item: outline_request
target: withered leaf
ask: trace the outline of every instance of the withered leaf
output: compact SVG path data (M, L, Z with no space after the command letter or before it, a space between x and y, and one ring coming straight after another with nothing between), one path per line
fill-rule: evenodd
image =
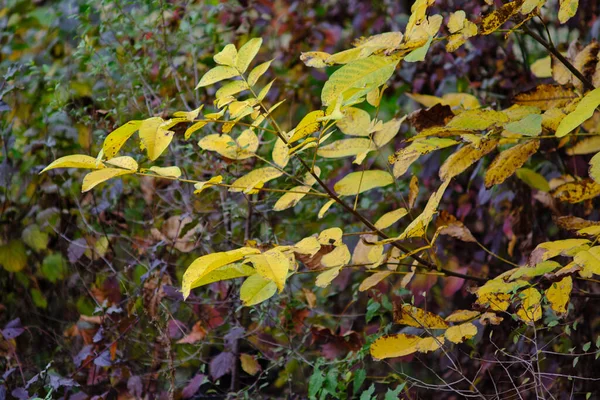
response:
M418 131L437 126L445 126L454 116L451 107L447 105L437 104L426 109L422 109L415 111L408 115L408 122Z

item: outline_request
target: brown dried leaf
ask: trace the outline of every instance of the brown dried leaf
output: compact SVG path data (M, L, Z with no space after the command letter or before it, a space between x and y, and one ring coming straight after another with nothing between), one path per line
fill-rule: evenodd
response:
M441 211L437 220L436 221L436 225L439 227L444 227L439 230L439 234L443 235L447 235L466 242L478 242L474 237L470 231L461 221L457 220L454 216L444 210Z
M420 109L408 115L408 121L419 132L425 129L437 126L445 126L454 116L451 107L447 105L437 104L426 109Z
M591 179L586 179L576 182L569 182L561 185L552 191L551 195L561 201L572 203L578 203L595 197L600 195L600 185Z

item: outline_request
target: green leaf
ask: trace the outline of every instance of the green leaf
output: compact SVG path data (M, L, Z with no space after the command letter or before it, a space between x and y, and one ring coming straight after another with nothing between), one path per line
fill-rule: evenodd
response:
M63 256L59 253L55 253L45 257L42 264L41 271L45 278L54 283L65 278L67 275L68 270L67 267L67 263Z
M310 398L314 398L322 387L325 381L325 377L317 367L314 371L310 378L308 383L309 385L308 394Z
M49 240L49 236L46 232L42 232L37 224L33 224L25 228L22 233L22 238L24 243L37 252L46 249Z
M511 122L505 125L504 127L507 131L518 134L526 136L538 136L542 131L542 115L538 114L530 114L521 119L517 121Z
M355 396L360 389L366 378L366 370L362 368L357 370L356 371L354 375L353 386L353 393ZM378 304L380 303L375 303Z
M384 400L396 400L400 398L401 393L405 387L406 383L405 382L403 383L398 385L395 390L389 389L388 390L385 395Z
M520 168L516 170L516 176L525 183L529 186L535 189L539 190L543 192L550 192L550 187L548 181L540 174L530 169L526 168Z
M35 288L31 288L30 292L34 305L39 308L46 309L47 307L47 301L46 299L40 290Z
M375 88L384 84L392 75L399 60L393 57L371 56L366 58L355 60L343 66L332 74L328 81L324 85L321 96L321 99L324 106L328 106L337 100L339 95L343 95L346 101L350 97L356 98L366 94Z
M372 398L372 396L375 391L375 386L373 383L369 388L368 390L362 392L361 397L360 395L360 400L371 400Z
M410 52L404 59L407 62L417 62L424 61L426 55L429 49L433 39L433 36L429 36L429 38L426 43L422 46Z
M8 243L0 246L0 264L6 271L11 272L17 272L22 270L26 267L27 263L27 258L26 249L22 241L18 240L12 240Z

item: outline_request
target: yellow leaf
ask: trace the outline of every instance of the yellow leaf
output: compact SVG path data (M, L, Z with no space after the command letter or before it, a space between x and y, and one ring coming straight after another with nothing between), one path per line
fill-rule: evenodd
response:
M447 329L445 333L445 337L451 342L458 344L473 337L477 334L477 328L474 324L470 323L465 323L453 326Z
M361 264L368 268L374 268L380 265L385 258L384 251L384 246L379 244L371 244L377 242L377 235L366 234L361 236L360 239L354 249L352 256L352 264Z
M600 88L591 91L585 95L577 105L575 110L562 119L555 134L558 137L563 137L576 128L588 119L592 117L596 108L600 105Z
M565 23L567 21L575 15L577 11L579 0L559 0L560 5L558 14L558 18L561 23Z
M248 255L261 253L258 249L243 247L242 248L225 252L214 253L199 257L192 262L184 273L182 281L182 291L184 298L188 297L191 290L192 289L199 286L203 278L212 272L224 266L240 260Z
M366 171L362 171L350 173L344 177L334 185L334 189L338 195L343 196L355 195L375 188L382 187L392 184L394 180L392 176L388 172L379 170L370 170Z
M381 271L372 274L362 281L358 289L360 292L365 291L371 288L379 283L390 275L391 275L392 271Z
M215 134L208 135L202 138L198 143L198 144L203 150L214 151L223 156L230 159L239 160L246 159L254 156L259 144L258 138L254 132L250 129L245 129L235 141L231 136L225 134L221 135Z
M445 342L444 336L440 336L436 337L429 337L423 338L418 342L416 346L416 350L421 353L426 353L437 350L442 347Z
M204 74L200 81L195 88L196 91L198 88L207 86L232 77L239 76L238 72L234 67L220 65L211 69Z
M253 69L252 70L249 74L248 79L248 83L250 86L254 86L260 77L267 71L271 64L273 60L272 60L259 64L259 65Z
M319 120L325 115L324 111L320 110L316 110L309 113L304 117L292 132L290 132L291 136L288 142L291 143L295 142L315 132L320 129L320 124Z
M330 199L322 206L318 213L318 219L321 219L332 205L336 202L335 199Z
M305 52L301 53L300 59L305 65L309 67L320 68L324 68L331 64L326 61L331 55L329 53L317 51L311 52Z
M402 123L407 117L407 115L399 119L393 119L383 124L382 128L373 135L373 140L375 144L379 149L391 141L399 132L400 127Z
M480 297L492 293L496 294L499 293L510 293L515 291L529 284L523 280L519 280L512 282L505 282L500 279L494 279L488 281L482 286L477 289L477 296Z
M200 121L196 123L187 128L184 134L184 137L187 141L192 134L193 133L207 125L209 123L206 121Z
M24 269L27 265L27 256L26 249L22 241L18 240L12 240L5 244L0 246L0 264L6 271L11 272L18 272Z
M303 239L294 245L293 250L294 252L306 255L313 256L321 249L321 245L316 237L311 236Z
M244 353L240 355L240 359L242 368L245 372L252 376L256 375L262 368L261 367L257 360L252 356Z
M464 171L484 156L496 148L498 141L494 140L483 141L478 148L471 144L464 146L449 157L446 160L439 170L439 176L444 181L449 180L458 175Z
M323 272L318 275L315 281L315 285L319 287L324 288L330 285L333 280L338 276L343 266L334 267L330 268Z
M131 157L127 156L122 156L120 157L116 157L106 161L107 164L121 168L133 171L137 171L138 167L138 163Z
M462 29L464 25L464 23L466 19L466 15L465 11L461 10L460 10L453 13L451 13L447 24L448 29L450 33L455 33Z
M589 175L596 183L600 184L600 153L597 153L590 161Z
M521 305L517 311L517 316L523 321L529 324L541 319L542 315L542 310L541 301L542 297L540 293L537 289L533 288L529 288L522 291L519 296L522 300Z
M502 312L507 310L510 304L510 294L506 293L487 293L481 294L481 296L478 292L478 299L476 303L479 305L488 307L492 310Z
M419 182L417 177L413 175L411 178L409 185L408 206L408 207L412 209L419 193Z
M234 80L223 85L215 94L215 98L218 100L226 98L226 97L233 96L245 90L248 90L248 85L245 81L241 80Z
M584 138L580 140L570 148L565 151L569 155L582 155L595 153L600 152L600 136L592 136L594 137Z
M344 117L336 122L336 126L345 134L355 136L368 136L369 134L368 130L371 120L369 113L367 111L354 107L349 107L343 110Z
M131 136L135 132L138 130L142 122L143 121L136 120L130 121L113 131L106 137L104 141L103 146L104 153L106 158L109 159L115 156L124 144Z
M247 264L237 263L231 263L218 268L208 273L194 283L195 287L200 287L208 284L213 283L218 281L229 280L241 277L246 277L255 274L256 270Z
M492 33L502 26L506 22L514 15L518 13L520 9L524 2L524 0L517 0L504 4L503 6L487 15L482 19L481 24L480 35L487 35Z
M214 61L218 64L227 66L231 67L235 67L237 55L237 51L236 47L232 44L227 44L222 51L218 53L213 56Z
M239 49L238 54L236 65L237 71L238 69L240 73L244 73L258 52L262 44L262 38L252 38Z
M460 143L455 140L447 138L440 138L434 137L432 138L427 138L414 141L408 146L399 151L394 155L389 157L389 162L394 164L393 171L394 177L399 177L405 173L413 162L417 160L419 156L426 154L439 149L448 147Z
M347 264L351 259L351 255L346 244L342 244L336 247L335 247L333 251L323 256L321 260L321 264L326 267L330 268L334 267L343 266Z
M534 106L544 111L558 108L566 105L578 96L570 88L559 85L542 84L530 90L520 93L515 96L515 103L521 105Z
M360 56L362 52L360 48L354 48L346 50L333 54L324 61L328 64L345 64L363 57Z
M552 310L559 316L563 316L567 314L567 307L570 299L571 293L573 286L572 279L569 275L558 282L553 282L551 286L546 290L545 294L548 301Z
M600 246L596 246L587 250L578 252L574 258L574 264L582 267L583 269L579 272L582 277L586 278L590 278L594 275L600 275Z
M597 197L600 193L600 184L591 179L585 179L577 182L568 182L561 185L554 189L551 193L551 195L561 201L572 203L576 203Z
M172 141L174 132L170 131L164 126L170 122L166 121L159 117L152 117L142 121L142 122L139 128L139 134L143 147L146 149L149 159L153 161L157 159L169 145Z
M377 229L383 229L387 228L392 225L407 214L409 212L404 208L399 208L399 209L391 211L385 214L378 219L374 224Z
M262 302L272 297L277 291L277 287L274 282L265 278L258 274L255 274L250 276L245 280L240 289L240 298L245 306L251 306Z
M73 168L96 169L102 169L106 166L101 162L99 163L96 158L90 156L84 155L69 155L58 159L53 162L41 171L40 174L49 170L59 168Z
M552 76L551 57L547 56L537 60L529 67L534 75L539 78L547 78Z
M425 230L437 209L442 197L450 182L449 180L443 182L436 192L430 197L422 213L410 223L401 235L395 240L401 240L414 237L420 237L425 234Z
M488 188L494 185L502 183L527 161L532 155L536 153L539 148L540 143L539 140L531 140L520 144L502 152L496 157L487 170L485 177L485 186Z
M82 185L82 192L86 192L90 190L97 185L103 182L115 177L134 173L135 171L118 168L107 168L95 171L89 173L84 177Z
M219 175L209 179L208 181L199 182L194 184L195 189L194 194L195 194L199 195L203 190L207 188L215 185L220 183L224 180L223 179L221 175Z
M364 96L370 91L384 84L392 75L399 60L398 57L371 56L366 58L355 60L343 66L332 74L325 84L322 91L321 99L324 106L328 106L337 100L338 96L342 95L346 101Z
M370 349L371 356L375 359L378 360L389 358L405 356L417 352L417 345L421 340L419 336L404 334L398 334L396 335L383 336L371 344Z
M458 323L468 321L473 319L480 315L480 312L476 311L468 310L457 310L445 318L446 323L447 322Z
M233 182L231 187L230 187L229 191L234 192L242 192L248 189L254 188L257 184L261 183L265 183L271 180L275 179L279 177L283 174L280 170L273 167L266 167L253 170L247 174L239 178ZM252 191L248 193L255 193L258 191Z
M292 187L291 192L283 194L277 201L273 207L273 211L281 211L295 206L299 201L303 199L310 190L310 186L297 186L293 188ZM297 193L302 192L304 193Z
M426 311L408 304L405 304L394 310L394 323L401 324L419 328L436 329L446 329L449 325L445 322L443 318L435 314Z
M194 110L188 112L182 111L178 111L173 114L174 117L179 117L184 118L189 122L193 122L198 116L204 105L201 105L201 106Z
M269 280L274 281L280 293L283 290L290 265L290 260L287 256L277 249L271 249L264 253L256 255L250 255L246 256L246 259L253 264L258 274Z
M340 158L358 155L365 152L376 150L375 144L369 138L352 138L346 139L338 140L325 146L320 147L317 152L318 155L325 158Z
M329 245L338 246L342 245L342 241L343 233L342 229L336 227L332 227L334 228L329 228L324 230L319 234L317 239L320 244L325 245Z
M182 174L182 173L180 168L176 166L168 167L164 167L152 166L149 170L161 176L179 178Z

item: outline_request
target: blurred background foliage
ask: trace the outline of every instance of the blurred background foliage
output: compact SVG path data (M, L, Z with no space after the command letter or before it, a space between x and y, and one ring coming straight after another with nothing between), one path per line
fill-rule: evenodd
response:
M369 336L391 320L392 296L413 296L439 310L452 298L456 307L472 302L462 281L450 279L422 298L437 280L424 276L416 277L409 292L390 281L378 295L356 292L359 280L346 269L328 290L309 291L314 276L297 275L285 293L256 308L240 308L237 283L216 283L207 290L198 290L184 303L178 289L184 268L198 255L229 249L251 238L263 243L291 242L331 226L344 226L345 232L360 231L360 225L338 210L319 220L304 217L316 214L321 204L307 201L280 215L269 212L276 198L263 193L244 199L218 190L194 198L192 188L176 182L127 177L81 195L81 173L70 170L37 175L51 161L66 154L97 154L106 134L127 121L191 110L210 101L205 91L192 90L217 53L226 43L242 43L252 37L263 37L262 60L274 58L275 88L271 99L287 99L276 117L289 128L308 110L320 108L320 87L331 71L308 69L298 60L301 51L320 50L332 53L347 48L353 38L404 29L411 1L285 1L81 0L31 1L7 0L0 4L0 268L0 324L4 338L0 343L0 397L129 398L221 398L236 392L235 397L304 397L318 393L346 399L368 388L396 388L404 374L433 378L418 362L400 363L402 373L385 363L376 364L366 355ZM505 106L515 92L534 86L529 64L546 54L534 44L512 36L508 42L493 36L475 39L473 44L451 54L434 44L425 62L405 66L393 77L379 113L384 119L406 114L418 107L403 92L441 95L448 92L470 92L487 104ZM515 236L524 235L516 252L530 250L536 245L525 237L532 229L541 236L555 237L557 231L547 230L548 213L542 209L516 215L515 210L528 207L522 183L495 194L459 181L450 208L479 227L471 230L485 233L484 243L499 254L506 246L506 220L524 214L528 219L512 225ZM186 175L200 180L220 173L239 174L253 164L231 164L210 153L201 153L195 141L176 140L161 162L182 167ZM570 21L567 31L552 30L559 42L598 36L598 2L581 0L582 16ZM484 251L468 252L452 243L447 264L457 271L485 272L490 267ZM390 205L401 206L408 189L408 182L398 182L395 190L363 199L360 207L377 216ZM442 10L464 9L468 15L481 15L482 5L475 2L443 0L435 4ZM416 168L424 188L432 189L430 178L440 165L438 154ZM349 163L338 160L327 165L329 171L349 172ZM585 168L586 162L573 157L565 168ZM509 327L499 334L511 345L514 334ZM572 334L590 336L597 319L585 322L590 331ZM460 356L468 361L471 348L467 345ZM569 338L554 344L569 349ZM250 212L254 217L251 226L246 223ZM538 169L555 168L542 162ZM203 130L219 132L219 125ZM479 348L481 355L495 349Z

